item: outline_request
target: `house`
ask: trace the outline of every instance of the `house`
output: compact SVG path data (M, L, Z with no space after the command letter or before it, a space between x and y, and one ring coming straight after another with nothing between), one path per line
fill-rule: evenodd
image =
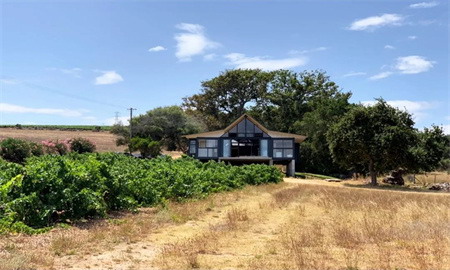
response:
M188 154L193 157L204 161L211 160L222 161L233 164L252 163L265 163L270 165L277 164L285 165L287 168L286 172L290 176L295 175L295 165L299 157L299 144L305 140L306 136L269 130L249 115L244 114L226 128L222 130L187 135L183 136L189 140L189 145Z

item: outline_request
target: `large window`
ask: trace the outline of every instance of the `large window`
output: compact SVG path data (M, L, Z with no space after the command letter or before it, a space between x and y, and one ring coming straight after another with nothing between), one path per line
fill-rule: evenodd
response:
M198 139L198 152L197 156L200 157L213 158L218 157L218 140L216 139Z
M194 140L190 140L189 151L190 154L194 155L196 152L196 141Z
M273 140L273 157L276 158L292 158L294 157L293 140L285 139L277 139Z

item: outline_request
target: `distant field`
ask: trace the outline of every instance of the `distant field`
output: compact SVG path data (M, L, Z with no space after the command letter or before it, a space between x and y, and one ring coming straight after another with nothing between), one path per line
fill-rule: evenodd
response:
M0 140L10 137L15 138L27 140L35 142L39 142L50 139L53 140L60 139L58 140L63 140L77 137L81 137L89 139L96 143L98 152L119 151L124 151L124 146L119 147L115 145L116 136L115 135L105 131L96 132L88 130L80 130L76 131L64 130L60 130L56 129L52 130L45 129L41 130L20 129L12 128L0 128Z
M9 128L0 128L0 140L10 137L32 141L38 143L48 139L53 140L57 139L62 140L78 137L86 138L96 143L97 147L97 152L124 152L126 147L124 146L116 146L115 143L117 136L107 131L77 130L60 130L56 129L52 130L48 129L36 130ZM183 152L175 151L162 151L163 154L172 156L173 158L177 158L181 156Z
M68 130L75 131L79 130L81 131L85 130L96 131L107 131L111 130L111 126L106 126L84 125L0 125L0 128L20 128L24 129L43 130Z

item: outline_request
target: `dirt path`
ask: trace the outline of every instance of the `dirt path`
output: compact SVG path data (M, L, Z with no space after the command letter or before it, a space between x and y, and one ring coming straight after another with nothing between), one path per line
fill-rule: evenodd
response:
M281 184L270 190L262 191L250 191L253 194L237 195L223 206L213 207L204 215L180 225L170 225L143 234L141 239L133 243L119 243L110 249L87 255L72 255L59 257L52 268L59 269L159 269L159 265L155 261L164 247L187 241L209 231L220 231L227 226L228 213L234 209L245 211L251 221L245 231L233 230L233 237L228 241L228 235L222 235L221 248L215 255L211 255L215 260L226 261L233 257L251 257L257 254L257 246L261 246L276 233L277 227L283 223L288 216L288 209L277 209L277 211L265 212L260 210L273 202L272 193L291 188L297 185L289 184Z

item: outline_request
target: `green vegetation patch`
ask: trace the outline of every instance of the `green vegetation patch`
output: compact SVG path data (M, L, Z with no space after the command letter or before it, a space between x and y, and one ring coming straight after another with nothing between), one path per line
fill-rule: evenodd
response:
M255 185L281 182L283 175L275 167L254 164L238 167L212 161L204 163L189 157L185 157L174 160L169 157L161 157L149 160L135 158L113 153L82 154L72 153L64 156L48 155L28 158L23 166L0 160L0 233L12 231L30 233L42 232L48 227L61 222L70 222L84 218L106 216L110 210L133 209L143 206L153 206L169 200L182 201L191 198L200 198L212 193L241 188L247 185Z

